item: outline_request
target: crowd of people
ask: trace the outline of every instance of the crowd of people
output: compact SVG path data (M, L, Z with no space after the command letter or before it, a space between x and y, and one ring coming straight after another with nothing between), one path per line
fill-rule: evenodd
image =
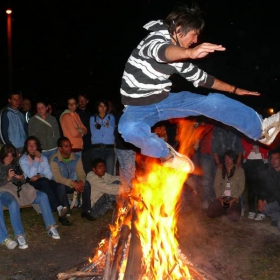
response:
M198 7L177 6L164 20L150 21L145 27L150 33L133 51L126 64L120 90L123 107L114 113L111 102L102 97L96 101L94 113L86 107L90 99L84 94L67 98L66 109L58 116L52 116L50 105L43 100L38 101L34 104L18 92L9 92L8 105L1 113L1 135L2 146L0 153L0 243L13 250L17 245L21 250L28 247L19 211L20 205L39 204L48 234L55 239L60 239L53 212L57 212L59 222L64 226L72 226L67 216L71 215L71 208L67 194L78 193L77 205L81 210L81 217L93 222L115 204L118 194L130 191L137 172L144 173L149 171L149 158L155 158L158 163L178 171L192 173L186 181L186 186L191 184L193 195L201 195L202 205L211 219L226 214L231 221L238 221L245 212L243 194L247 183L248 193L249 219L260 220L267 216L271 218L273 226L280 228L280 192L278 187L280 166L280 150L267 148L275 139L280 129L280 112L264 120L257 112L241 103L220 93L211 93L207 95L196 94L188 91L171 92L172 82L170 76L178 74L196 86L239 95L251 95L258 96L259 92L246 90L222 81L193 65L190 60L202 58L213 52L226 50L222 45L207 43L197 44L198 36L205 25ZM194 118L190 127L192 135L199 127L201 133L183 154L177 152L185 136L175 129L175 135L169 135L171 126L166 126L171 119L187 119ZM15 239L10 238L5 223L2 206L6 206L9 210ZM33 104L36 112L31 110ZM202 172L195 172L197 168Z

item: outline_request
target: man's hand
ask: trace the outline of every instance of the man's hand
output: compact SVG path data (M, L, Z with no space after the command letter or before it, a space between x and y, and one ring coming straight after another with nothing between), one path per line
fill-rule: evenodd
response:
M78 182L76 181L72 181L71 185L72 185L75 190L79 193L83 192L84 190L84 182L80 180Z
M191 59L195 59L202 58L206 56L210 53L212 53L216 51L225 51L225 47L224 47L221 45L214 44L210 43L203 43L193 48L188 48L189 56Z

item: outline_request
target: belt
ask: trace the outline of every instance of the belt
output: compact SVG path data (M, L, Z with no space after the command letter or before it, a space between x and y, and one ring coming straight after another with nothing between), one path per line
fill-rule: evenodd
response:
M99 148L103 149L108 148L114 148L114 144L92 144L91 147L94 148Z

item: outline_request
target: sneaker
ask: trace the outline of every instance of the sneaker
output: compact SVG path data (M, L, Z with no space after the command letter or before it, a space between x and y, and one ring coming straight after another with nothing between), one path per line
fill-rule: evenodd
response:
M258 220L256 221L262 220L266 217L264 216L266 215L258 213L254 220Z
M60 239L60 237L56 228L54 227L50 227L48 231L48 234L54 239Z
M68 210L68 208L66 207L62 207L61 205L58 207L58 211L57 209L59 217L63 217L67 214Z
M192 173L194 169L194 166L191 160L186 156L177 152L174 148L167 143L166 144L170 152L171 157L164 161L162 161L162 165L166 167L169 167L175 169L175 170L190 173Z
M86 218L87 220L94 221L97 219L91 215L90 212L87 212L85 211L81 213L81 218Z
M58 219L60 223L64 226L71 226L72 224L73 223L69 221L66 216L62 216L64 217L59 217Z
M248 215L248 219L255 219L255 217L256 213L254 212L249 212Z
M26 243L25 238L21 235L17 237L17 240L19 245L19 249L24 249L28 248L28 244Z
M273 142L280 130L280 112L277 113L269 117L264 119L262 123L262 134L260 139L258 140L262 143L266 145L270 145Z
M4 242L3 244L9 249L11 250L15 248L18 244L18 243L13 240L9 238L7 238Z

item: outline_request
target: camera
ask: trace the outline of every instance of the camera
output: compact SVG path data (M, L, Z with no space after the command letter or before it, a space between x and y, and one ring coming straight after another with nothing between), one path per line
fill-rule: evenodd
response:
M96 129L100 130L101 126L99 123L95 123L95 125Z
M19 165L17 164L13 170L14 171L16 175L22 175L23 173Z

